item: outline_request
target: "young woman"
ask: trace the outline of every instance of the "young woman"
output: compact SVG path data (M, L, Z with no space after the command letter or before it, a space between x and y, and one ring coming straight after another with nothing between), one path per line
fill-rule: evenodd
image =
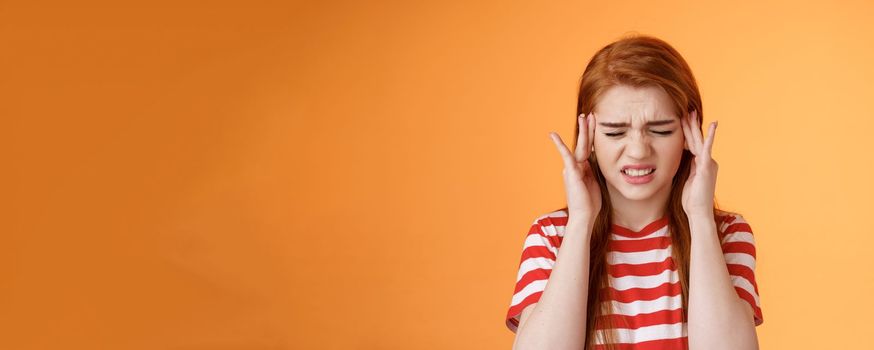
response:
M740 214L719 210L713 202L718 165L711 157L717 122L710 123L706 137L701 128L702 103L696 82L687 63L675 49L662 40L647 36L636 36L616 41L597 52L587 66L580 85L573 151L554 133L549 133L563 160L567 207L536 217L525 240L515 288L505 323L516 335L513 349L758 349L755 327L763 322L755 277L755 247L751 228Z

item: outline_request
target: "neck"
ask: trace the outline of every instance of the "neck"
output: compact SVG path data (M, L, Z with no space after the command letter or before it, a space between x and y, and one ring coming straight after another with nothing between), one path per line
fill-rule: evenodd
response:
M670 194L671 186L666 186L648 198L639 200L634 200L626 198L616 189L608 185L608 190L613 210L613 222L623 227L638 231L647 225L661 218L665 215L665 211Z

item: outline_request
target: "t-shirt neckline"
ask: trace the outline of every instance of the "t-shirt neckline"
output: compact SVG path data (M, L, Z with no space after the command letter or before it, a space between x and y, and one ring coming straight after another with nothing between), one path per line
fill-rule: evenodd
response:
M635 231L617 224L613 223L612 228L613 233L622 236L636 238L642 237L650 234L657 231L667 225L669 221L669 217L666 215L650 223L645 226L639 231Z

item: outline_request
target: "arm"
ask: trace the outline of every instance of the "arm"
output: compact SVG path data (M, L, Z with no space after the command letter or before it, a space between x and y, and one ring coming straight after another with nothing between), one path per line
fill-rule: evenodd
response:
M689 348L693 350L728 349L758 349L757 338L751 306L740 298L734 288L722 249L713 212L713 207L718 165L711 156L717 123L711 122L706 140L702 134L696 109L681 119L686 147L694 156L689 176L684 185L682 197L683 208L688 217L691 233L688 314L688 334Z
M757 336L753 319L753 312L749 304L738 296L731 281L717 232L717 226L712 215L701 214L689 217L692 240L691 245L688 314L688 337L690 349L758 349Z
M528 317L529 311L523 312L513 346L513 350L538 349L583 349L585 341L586 313L588 290L591 224L570 219L566 227L563 241L556 257L556 261L542 295L538 302L527 307L526 310L533 309Z

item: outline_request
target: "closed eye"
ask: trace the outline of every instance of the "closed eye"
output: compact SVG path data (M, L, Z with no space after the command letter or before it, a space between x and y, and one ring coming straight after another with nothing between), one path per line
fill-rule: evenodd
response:
M664 136L670 135L674 132L673 130L665 131L661 131L651 130L651 132ZM624 132L617 132L613 133L604 133L604 135L611 137L615 137L620 136L624 134Z

